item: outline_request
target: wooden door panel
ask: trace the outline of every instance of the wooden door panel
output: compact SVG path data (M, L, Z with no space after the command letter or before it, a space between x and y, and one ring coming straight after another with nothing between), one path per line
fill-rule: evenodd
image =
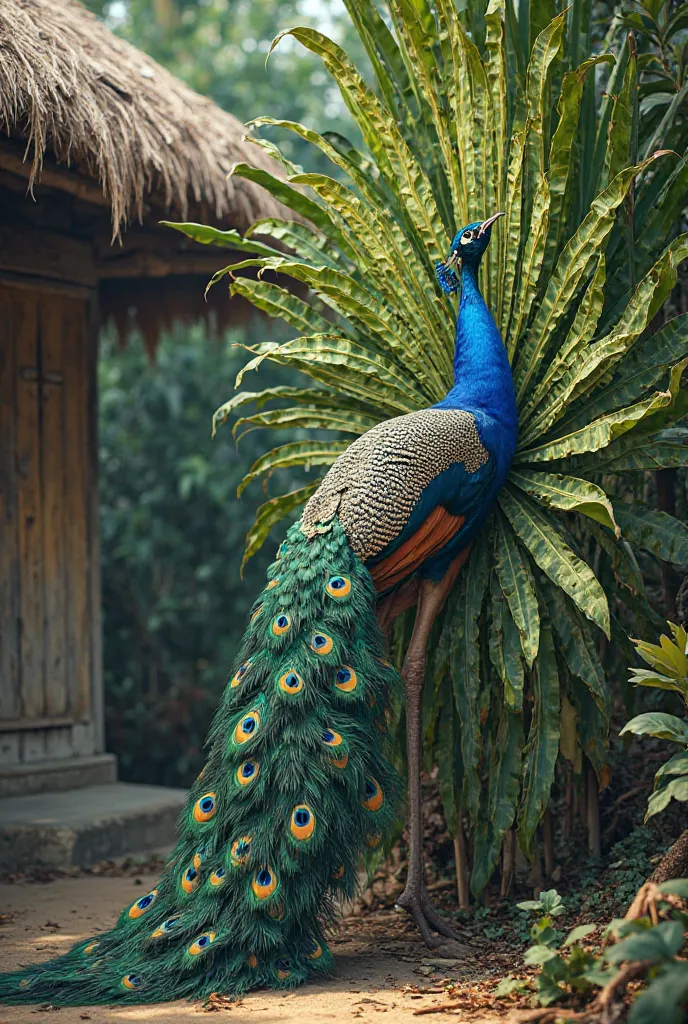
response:
M65 537L68 527L65 505L66 480L65 467L65 434L63 362L63 300L62 296L43 294L40 305L41 390L42 394L42 448L43 528L45 615L45 714L50 717L66 714L70 706L66 659L67 631L67 602Z
M16 375L12 291L0 285L0 721L19 717L21 710L20 685L19 611L19 568L16 482L15 381Z
M14 297L13 317L16 359L16 432L17 510L19 533L19 590L22 712L25 718L43 717L45 712L44 658L43 517L42 510L38 362L38 294L27 290L17 290Z

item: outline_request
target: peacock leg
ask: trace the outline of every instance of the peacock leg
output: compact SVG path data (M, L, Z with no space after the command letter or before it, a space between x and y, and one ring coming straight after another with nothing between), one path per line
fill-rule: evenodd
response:
M466 548L454 561L440 583L426 580L419 585L415 625L402 670L406 699L406 715L408 790L409 863L406 887L396 903L411 915L418 928L425 943L431 948L453 955L460 954L464 950L455 942L456 934L434 909L429 899L424 880L422 838L422 812L420 783L422 740L421 705L427 658L427 645L433 624L469 552Z

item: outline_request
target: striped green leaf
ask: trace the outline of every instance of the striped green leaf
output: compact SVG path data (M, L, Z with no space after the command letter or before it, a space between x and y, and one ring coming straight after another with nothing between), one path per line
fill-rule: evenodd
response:
M682 565L688 565L688 526L667 513L649 508L638 502L628 504L617 500L615 504L617 519L624 537L634 546L650 552L665 561Z
M250 239L240 235L235 229L227 230L221 230L217 228L191 222L178 222L160 221L161 226L170 227L196 242L233 250L237 252L247 252L267 256L281 256L279 251L254 239Z
M611 692L596 649L595 638L590 636L590 628L578 611L570 603L559 588L549 585L543 590L557 643L557 649L565 660L571 673L582 681L588 688L598 708L608 722L611 709Z
M234 424L233 433L239 439L252 429L265 428L279 429L298 428L336 431L357 436L370 429L379 422L378 418L344 410L336 410L332 408L296 407L292 408L273 409L240 418Z
M524 758L522 791L517 823L517 835L520 847L527 856L532 856L532 845L536 829L548 805L559 748L560 710L561 699L558 673L550 622L545 619L542 623L539 655L532 671L532 687L533 707Z
M471 880L471 890L477 897L482 893L498 863L504 837L514 821L517 813L524 742L522 718L502 706L500 710L497 730L492 742L488 767L487 799L476 833Z
M589 619L597 624L608 637L610 628L609 610L606 596L590 567L575 554L561 536L550 517L541 511L535 503L508 484L499 495L499 505L509 520L512 527L537 564L550 579L566 593Z
M556 328L566 314L575 295L580 280L606 242L613 226L617 210L627 194L633 180L648 164L644 163L626 169L619 174L601 194L596 197L589 212L562 251L539 307L538 311L521 348L515 370L515 383L518 400L525 397L538 371Z
M255 522L247 534L244 552L240 570L243 577L243 570L248 561L260 548L267 538L272 528L280 522L293 511L303 505L318 487L320 480L318 479L304 487L289 493L271 499L260 506L257 511Z
M254 306L273 317L282 319L301 332L327 333L333 330L333 325L315 310L312 305L304 301L285 289L273 283L249 278L236 278L230 286L230 295L239 295L251 302Z
M486 541L483 536L474 545L466 567L459 577L459 597L453 621L453 641L450 661L455 703L461 725L461 750L464 767L464 804L473 823L477 820L480 796L480 780L478 775L481 747L481 730L479 697L481 686L479 645L478 640L478 621L484 600L488 575L488 550Z
M524 690L524 670L520 634L509 608L496 574L492 574L491 611L489 641L489 651L490 659L502 682L504 690L504 701L511 712L518 712L522 710Z
M238 162L232 169L232 175L246 179L262 186L288 208L300 214L323 231L327 236L335 240L344 247L343 242L328 213L322 206L283 180L262 169L255 168L244 162Z
M496 573L503 593L507 601L511 616L518 630L524 657L528 666L531 667L538 653L540 621L533 579L527 560L522 556L512 530L500 515L497 521L494 552Z
M302 466L308 469L313 466L329 466L334 462L338 455L348 447L348 442L296 441L278 447L266 453L256 460L239 485L236 493L239 498L247 486L260 476L267 473L271 474L276 470L296 466Z
M559 474L523 470L510 473L509 481L543 504L564 511L575 511L612 529L618 536L620 531L614 519L614 514L611 502L601 487L591 482L576 477Z

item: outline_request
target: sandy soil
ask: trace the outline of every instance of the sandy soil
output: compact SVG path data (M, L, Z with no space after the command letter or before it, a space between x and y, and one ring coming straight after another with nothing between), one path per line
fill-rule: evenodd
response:
M250 995L238 1004L223 1007L211 1015L198 1004L180 1003L125 1008L105 1007L54 1008L50 1007L0 1007L0 1024L33 1024L53 1021L57 1024L148 1022L155 1024L192 1024L226 1018L236 1024L298 1024L305 1021L333 1024L356 1021L396 1024L457 1018L489 1024L500 1019L493 1011L479 1009L480 1000L470 994L486 991L485 981L502 973L501 955L477 948L458 961L435 959L417 940L411 924L392 911L381 911L367 916L347 918L331 943L337 962L337 975L319 984L311 984L288 994L262 991ZM76 942L111 926L122 907L153 886L156 876L126 877L86 877L62 878L45 884L21 883L0 886L0 962L4 970L59 954ZM462 1009L419 1017L417 1009L447 1004L450 980L458 981L467 1001Z

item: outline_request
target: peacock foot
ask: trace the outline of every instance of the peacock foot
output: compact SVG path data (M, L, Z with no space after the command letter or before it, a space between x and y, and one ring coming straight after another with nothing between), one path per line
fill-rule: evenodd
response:
M406 911L410 915L417 927L426 946L442 956L453 958L464 956L472 951L460 943L456 932L435 910L424 888L419 896L415 887L411 888L407 886L397 901L396 905L398 909Z

